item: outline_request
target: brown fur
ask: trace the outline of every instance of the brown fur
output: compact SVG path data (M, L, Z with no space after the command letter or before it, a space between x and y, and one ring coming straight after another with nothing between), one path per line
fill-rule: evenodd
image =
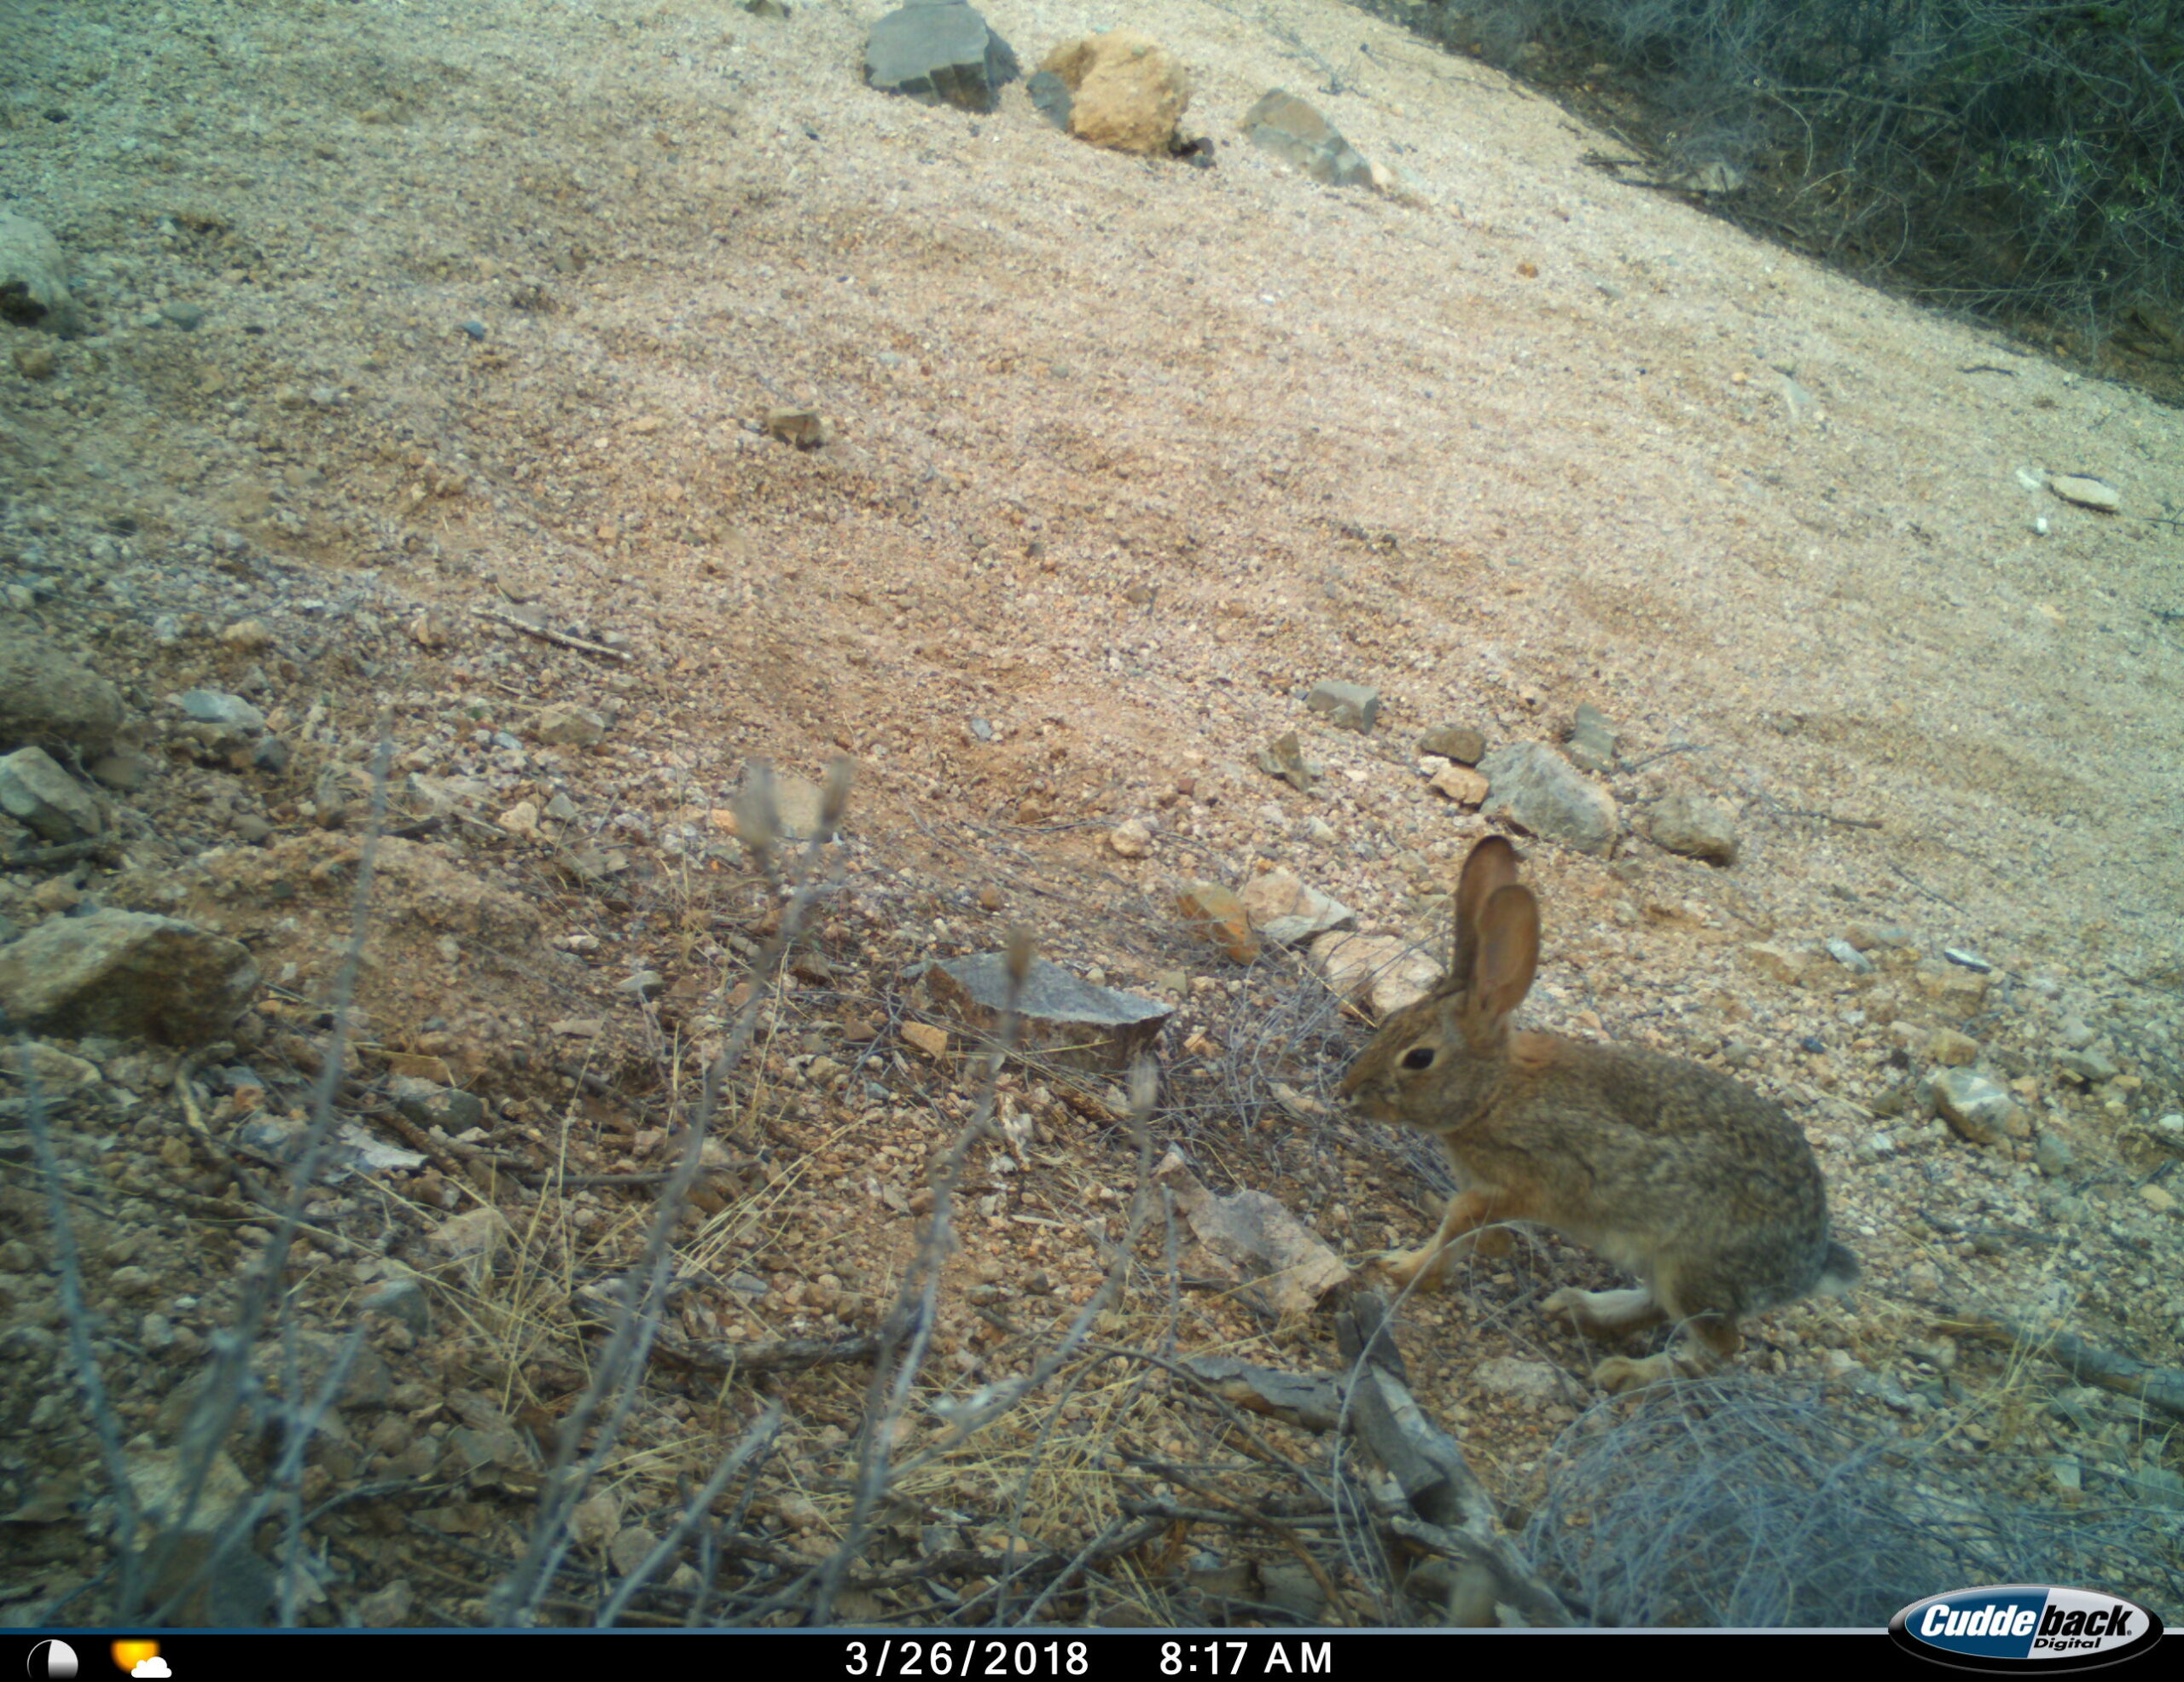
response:
M1342 1089L1365 1114L1437 1134L1453 1161L1461 1186L1430 1244L1385 1261L1398 1284L1432 1280L1461 1249L1507 1247L1499 1223L1525 1219L1549 1226L1638 1274L1641 1290L1594 1293L1564 1289L1544 1305L1593 1337L1619 1337L1670 1320L1705 1351L1602 1361L1594 1381L1618 1389L1733 1355L1741 1343L1739 1319L1855 1279L1856 1258L1830 1239L1824 1184L1807 1140L1780 1105L1706 1066L1629 1047L1594 1045L1539 1033L1512 1034L1507 1019L1531 987L1539 954L1537 902L1516 879L1517 854L1505 838L1490 836L1472 850L1457 889L1451 972L1434 994L1391 1016L1346 1075Z

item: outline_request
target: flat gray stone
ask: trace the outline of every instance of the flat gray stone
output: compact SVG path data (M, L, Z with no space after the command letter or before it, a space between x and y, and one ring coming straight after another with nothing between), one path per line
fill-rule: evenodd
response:
M1555 750L1540 743L1517 743L1496 751L1483 760L1478 768L1490 779L1490 795L1481 809L1484 816L1501 819L1536 837L1556 841L1588 853L1604 856L1611 850L1618 831L1617 809L1611 795L1578 772Z
M148 1036L186 1047L222 1035L256 995L260 974L247 949L239 942L170 918L103 908L82 917L52 919L0 950L0 1003L18 1024L33 1032L71 1035Z
M1323 714L1336 726L1368 734L1375 724L1381 699L1378 689L1345 682L1325 680L1314 685L1307 698L1307 709Z
M1293 872L1277 870L1253 878L1240 892L1240 903L1252 926L1263 939L1281 945L1295 945L1332 930L1354 926L1355 918L1350 909L1325 893L1304 883Z
M540 710L532 721L532 734L540 743L585 749L600 745L608 734L606 721L598 714L584 707L567 703L550 703Z
M412 1122L422 1127L439 1126L453 1136L484 1122L484 1105L474 1094L413 1076L397 1076L391 1078L388 1088L398 1111Z
M2114 488L2100 479L2088 475L2064 474L2053 476L2049 481L2050 489L2057 496L2077 505L2103 512L2116 512L2121 506L2120 495Z
M1740 846L1733 812L1726 802L1706 797L1679 792L1666 796L1652 809L1650 838L1664 850L1722 866L1734 863Z
M1619 751L1620 735L1598 710L1589 705L1579 705L1565 744L1565 756L1578 769L1600 775L1612 771Z
M1067 1066L1107 1071L1122 1071L1154 1041L1173 1007L1141 996L1089 983L1049 960L1034 958L1017 1000L1019 1047ZM977 1030L996 1034L1008 1001L1009 983L1006 955L996 952L937 964L926 972L926 984L933 999Z
M0 751L34 745L63 755L73 750L88 761L111 752L125 714L119 689L84 667L17 632L0 633Z
M1033 74L1026 82L1026 90L1035 107L1050 125L1066 133L1069 130L1072 99L1069 87L1059 76L1050 72L1042 71Z
M62 844L95 838L105 827L97 800L42 749L32 745L0 758L0 809L51 844Z
M200 688L183 692L177 699L184 714L194 722L213 725L253 738L265 730L265 716L256 707L237 695Z
M866 47L865 74L869 86L932 105L950 104L967 111L987 113L997 107L1001 89L1020 72L1014 52L976 9L958 0L915 0L881 17L872 27Z
M1274 89L1263 95L1246 113L1241 125L1247 138L1314 180L1335 186L1370 183L1371 165L1312 105L1282 89Z
M1426 732L1418 739L1417 751L1421 755L1431 755L1447 758L1464 765L1475 767L1486 752L1486 741L1482 733L1468 727L1449 725Z

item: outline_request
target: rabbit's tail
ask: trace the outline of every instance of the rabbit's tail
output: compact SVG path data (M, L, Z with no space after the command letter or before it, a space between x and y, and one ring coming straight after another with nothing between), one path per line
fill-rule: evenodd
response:
M1832 1296L1840 1296L1856 1284L1862 1273L1862 1266L1856 1255L1841 1244L1830 1241L1815 1290Z

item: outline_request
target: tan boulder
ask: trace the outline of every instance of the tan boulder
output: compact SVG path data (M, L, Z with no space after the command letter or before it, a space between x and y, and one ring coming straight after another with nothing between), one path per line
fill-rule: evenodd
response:
M1179 59L1150 38L1134 31L1117 30L1068 42L1048 55L1041 69L1057 77L1071 91L1069 131L1076 137L1095 145L1139 154L1166 153L1176 149L1178 123L1191 96L1187 72Z

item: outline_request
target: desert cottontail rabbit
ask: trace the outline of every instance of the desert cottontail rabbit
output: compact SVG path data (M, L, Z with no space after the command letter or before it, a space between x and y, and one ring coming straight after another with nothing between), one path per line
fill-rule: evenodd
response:
M1675 1354L1606 1359L1594 1370L1594 1381L1612 1390L1647 1383L1733 1355L1742 1344L1738 1320L1821 1290L1838 1292L1857 1278L1856 1257L1831 1239L1823 1180L1807 1140L1779 1105L1707 1066L1639 1049L1511 1030L1507 1021L1534 980L1541 928L1536 897L1517 881L1518 855L1506 838L1484 838L1465 862L1455 899L1452 970L1432 994L1391 1015L1347 1073L1341 1089L1365 1114L1438 1135L1454 1163L1460 1185L1431 1244L1384 1263L1399 1284L1432 1279L1453 1256L1491 1236L1476 1230L1510 1221L1538 1221L1637 1274L1640 1288L1615 1291L1558 1290L1543 1306L1589 1336L1616 1337L1670 1320L1691 1335Z

